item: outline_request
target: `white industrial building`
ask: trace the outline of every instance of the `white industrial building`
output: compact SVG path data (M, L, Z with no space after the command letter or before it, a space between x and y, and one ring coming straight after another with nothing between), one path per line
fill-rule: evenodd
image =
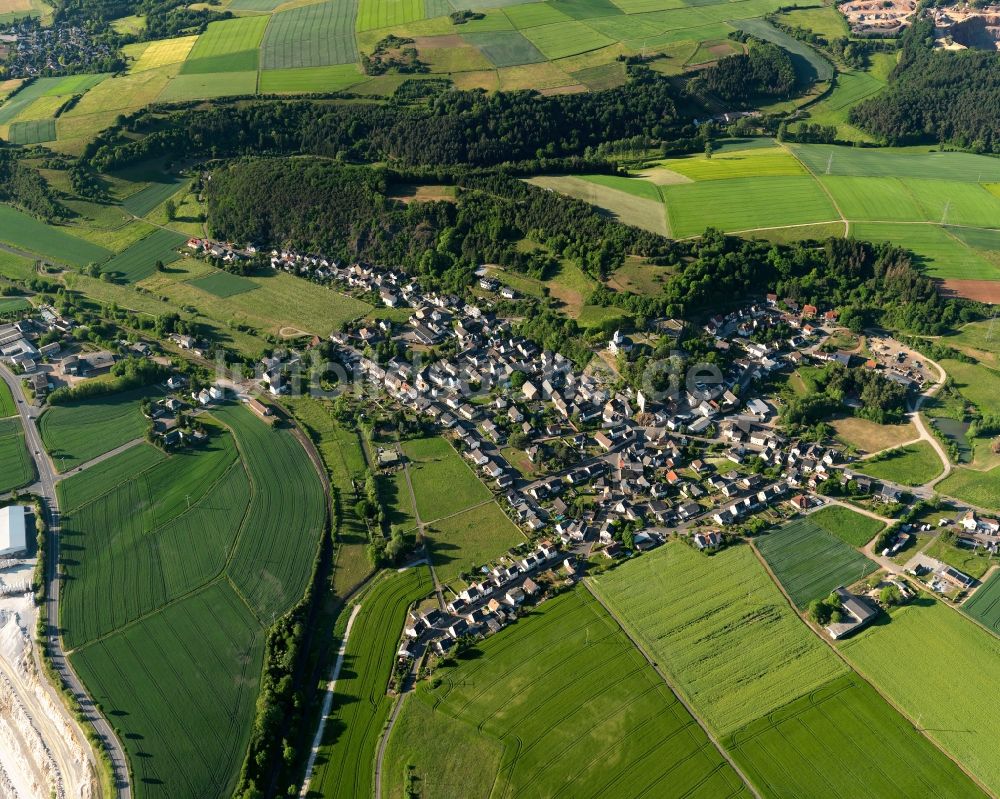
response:
M29 506L14 505L0 508L0 558L22 554L27 551L26 525L27 515L30 510Z

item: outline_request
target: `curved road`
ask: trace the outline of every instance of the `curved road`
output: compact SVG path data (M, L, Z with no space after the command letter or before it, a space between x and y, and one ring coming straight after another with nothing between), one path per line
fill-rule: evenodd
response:
M59 675L63 685L68 686L85 713L86 720L92 724L111 758L116 798L121 799L132 799L126 756L122 745L110 724L98 710L66 657L58 625L60 590L58 567L60 535L60 516L55 486L56 474L51 461L45 451L36 424L41 409L28 404L19 379L4 366L0 366L0 377L6 382L15 398L25 435L25 442L34 461L39 480L29 489L41 498L52 541L46 564L47 570L46 578L47 586L46 611L48 623L46 629L51 663Z

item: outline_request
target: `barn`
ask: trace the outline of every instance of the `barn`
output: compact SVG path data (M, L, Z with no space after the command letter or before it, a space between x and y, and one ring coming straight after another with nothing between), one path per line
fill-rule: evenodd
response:
M25 553L27 549L26 526L27 515L31 509L27 506L14 505L0 508L0 557L8 557Z

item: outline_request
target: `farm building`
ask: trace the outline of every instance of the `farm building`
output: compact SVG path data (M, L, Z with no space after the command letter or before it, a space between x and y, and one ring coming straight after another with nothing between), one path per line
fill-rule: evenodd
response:
M874 608L863 598L853 595L843 587L838 587L835 592L841 601L844 621L831 623L826 628L827 633L835 640L848 636L866 625L877 615L878 611Z
M9 557L26 552L27 547L26 526L26 519L29 507L15 505L0 509L0 557Z

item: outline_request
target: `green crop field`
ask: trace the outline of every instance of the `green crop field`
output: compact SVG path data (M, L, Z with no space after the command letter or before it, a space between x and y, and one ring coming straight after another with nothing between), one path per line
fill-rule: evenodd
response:
M392 707L392 700L386 695L395 653L409 606L427 596L434 589L427 569L420 565L378 581L364 596L345 650L344 667L338 678L331 715L327 720L324 737L308 796L326 799L346 799L372 795L374 790L374 763L377 746Z
M10 142L17 145L29 145L56 140L56 122L54 118L27 120L14 122L10 126L8 137Z
M520 29L540 26L550 24L566 22L572 19L568 14L558 10L552 3L539 2L514 5L504 9L504 13L515 28Z
M354 64L359 59L354 33L358 5L357 0L351 2L326 2L285 11L274 15L263 39L261 65L264 70Z
M175 177L161 173L156 173L155 178L149 185L132 194L122 201L122 206L128 213L138 217L144 217L169 198L178 192L181 187L181 181Z
M984 797L974 782L868 685L853 674L839 678L745 727L722 742L764 796L787 797L913 797Z
M961 467L956 467L946 479L937 484L936 489L941 493L978 506L1000 511L1000 467L995 467L987 471L979 471Z
M26 447L24 434L19 420L15 418L0 419L0 494L25 486L33 482L36 477L35 467ZM0 396L0 406L4 402L4 398Z
M93 501L75 508L64 521L64 563L70 578L64 590L65 604L61 616L67 645L76 648L108 634L151 613L169 601L199 587L217 575L225 565L250 498L251 487L230 436L217 431L215 439L205 452L176 454L121 483ZM86 471L69 480L88 480Z
M1000 571L995 571L975 592L962 606L962 610L971 617L991 630L996 634L1000 636Z
M78 668L120 730L134 768L146 776L134 786L138 798L175 799L229 795L245 753L262 654L264 628L300 600L311 573L327 513L322 482L301 443L289 429L267 426L243 407L229 405L213 408L214 417L202 416L211 436L208 445L159 458L142 444L65 480L58 488L69 510L63 519L62 565L67 574L60 622Z
M403 796L403 777L407 764L413 765L423 799L566 796L581 797L742 797L750 795L740 778L723 760L690 715L599 604L580 588L547 602L509 628L477 645L477 655L437 669L440 688L424 682L405 706L388 744L385 772L390 796Z
M102 265L102 271L131 283L135 283L155 273L157 262L167 265L181 258L179 249L184 243L187 237L180 233L162 228L157 228L147 236L129 247Z
M877 241L888 241L911 250L915 255L919 266L929 275L942 279L993 280L1000 279L1000 267L985 258L982 250L963 240L967 232L989 234L993 231L975 231L930 224L921 225L861 222L851 224L851 235L860 240Z
M105 460L57 483L61 509L63 513L68 513L94 500L165 460L167 456L162 450L150 444L142 442L120 453L116 457Z
M425 10L423 0L359 0L356 27L356 31L365 31L403 25L423 19Z
M808 519L811 523L820 527L854 547L862 547L878 534L884 526L881 521L863 515L842 506L830 505L809 515Z
M256 91L258 73L254 70L238 70L240 71L216 72L205 74L181 74L171 80L156 99L162 102L172 102L232 96L253 95Z
M800 162L784 149L775 147L766 147L715 153L709 158L699 155L668 159L658 162L661 168L675 172L696 181L758 177L771 177L805 175L806 171Z
M208 293L220 298L227 298L260 288L256 283L240 276L221 271L217 271L207 276L190 281L190 284Z
M519 530L495 502L484 506L476 507L433 524L426 528L425 537L429 542L432 559L439 578L443 583L451 580L461 572L467 572L502 554L517 544L524 543L525 539Z
M704 556L681 542L674 542L593 579L594 586L661 667L668 671L708 725L721 734L728 733L827 683L845 672L844 666L800 621L748 546L736 546L712 557Z
M926 735L936 741L994 793L1000 790L1000 762L996 759L993 741L1000 732L1000 705L983 699L989 692L990 676L1000 669L1000 640L968 620L960 613L926 597L921 597L913 603L893 612L889 623L872 627L841 644L841 651L875 686L909 716Z
M419 516L425 523L453 515L470 507L484 502L492 498L490 492L445 438L435 436L426 438L409 440L403 443L404 454L410 461L410 473Z
M0 125L6 124L12 121L34 101L48 94L65 80L61 78L39 78L30 84L21 88L14 94L5 100L0 108Z
M285 69L262 71L259 78L259 89L262 94L325 92L341 91L366 79L354 64L295 69Z
M141 438L146 428L146 421L139 410L139 400L147 391L140 390L89 399L69 405L56 405L50 408L40 417L39 428L42 440L58 471L62 472L80 465L131 440Z
M104 261L110 254L106 249L69 234L61 228L48 225L9 206L0 204L0 241L54 260L76 266L85 266L90 263Z
M32 307L29 301L21 297L5 297L0 299L0 318L10 315L14 315L29 309Z
M258 50L269 20L268 16L253 16L212 22L198 39L181 68L181 74L224 73L258 69Z
M99 704L122 735L135 777L131 788L136 799L222 799L231 795L248 743L262 664L263 632L259 624L228 583L220 581L130 627L71 655L72 664Z
M836 220L839 216L829 198L813 178L806 176L786 176L782 177L742 178L718 180L663 186L671 230L676 237L700 235L710 225L726 231L737 231Z
M908 486L919 486L933 479L942 473L943 466L934 448L927 441L921 441L882 454L873 459L857 462L856 470L876 478L887 480Z
M326 518L325 495L314 467L297 438L288 430L273 429L263 424L244 407L224 406L214 410L214 414L234 431L246 464L254 490L247 514L254 524L245 528L236 548L229 568L232 581L252 609L263 619L272 612L284 613L304 594Z
M0 419L13 416L17 414L17 406L12 393L6 382L0 380Z
M876 564L820 526L806 518L792 521L756 540L757 547L795 604L801 609L814 599L824 598L838 586L850 584L879 569Z
M875 179L849 176L821 176L820 180L833 196L838 206L846 218L851 220L904 221L923 221L925 216L915 197L909 191L906 183L901 178L883 177Z
M33 261L15 254L4 251L0 251L0 275L9 279L16 280L26 280L31 277L35 270Z
M793 144L789 146L796 155L814 174L847 175L872 178L885 177L902 177L980 183L1000 181L1000 163L991 157L955 152L931 152L904 149L862 148L815 144Z
M568 21L529 29L523 32L527 39L542 53L549 59L556 59L605 47L613 43L612 39L596 31L581 21Z
M545 56L526 38L518 31L502 31L463 34L464 41L475 46L497 67L505 67L526 64L532 64L546 61Z

